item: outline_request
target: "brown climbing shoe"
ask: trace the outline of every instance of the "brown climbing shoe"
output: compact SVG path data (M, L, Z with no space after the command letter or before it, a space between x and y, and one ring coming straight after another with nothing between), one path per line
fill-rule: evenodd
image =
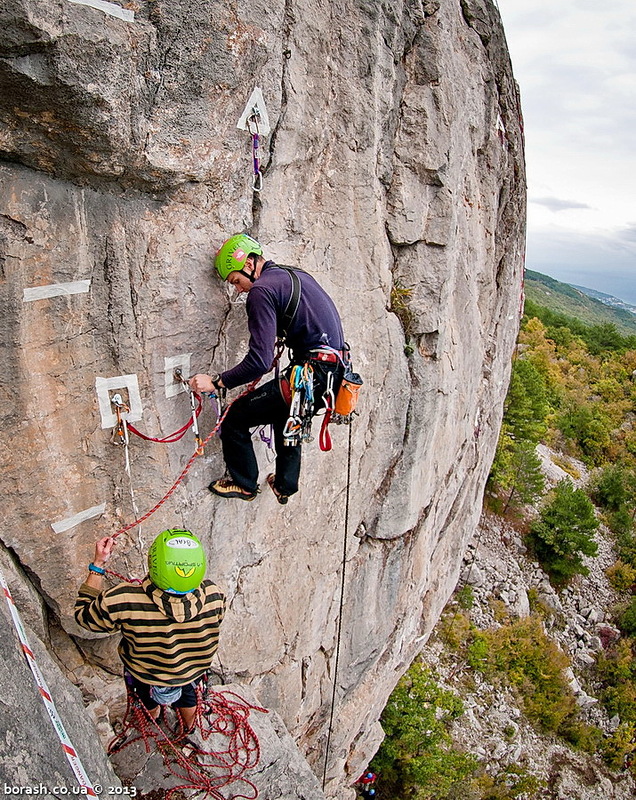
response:
M226 498L237 498L248 501L252 500L258 495L258 490L250 492L237 484L230 478L224 478L213 481L207 488L213 493L218 496Z
M275 474L272 473L267 476L267 482L277 499L279 504L283 505L288 504L289 496L281 493L276 488L274 484L275 478Z

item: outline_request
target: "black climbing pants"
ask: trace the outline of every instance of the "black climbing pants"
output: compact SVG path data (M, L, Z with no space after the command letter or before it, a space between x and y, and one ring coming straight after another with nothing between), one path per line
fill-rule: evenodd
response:
M276 472L275 487L281 494L291 495L297 492L301 463L301 446L292 446L284 444L283 431L289 415L289 408L281 393L278 380L274 379L258 387L252 392L234 402L222 424L220 433L224 459L228 472L236 484L253 493L258 489L258 467L250 429L262 425L272 424L276 454ZM317 412L323 407L322 396L326 390L329 372L334 375L334 393L336 393L344 370L339 363L335 364L311 363L314 370L314 408Z

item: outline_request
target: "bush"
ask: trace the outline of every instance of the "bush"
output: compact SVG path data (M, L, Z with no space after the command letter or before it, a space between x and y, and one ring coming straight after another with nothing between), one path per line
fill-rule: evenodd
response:
M595 503L599 506L613 512L617 511L624 506L629 498L624 469L620 466L616 465L612 465L602 470L599 474L592 489L591 496Z
M616 591L625 592L629 590L636 582L636 568L619 560L606 570L606 575L611 585Z
M636 662L632 649L632 639L620 639L609 646L607 650L600 652L597 661L597 676L601 683L602 688L600 697L611 716L618 714L622 721L636 722Z
M636 753L636 724L628 722L623 722L618 728L602 745L603 755L605 760L611 768L618 770L623 768L630 763L632 767L632 773L634 773L634 764L632 760L634 753Z
M636 636L636 598L633 598L631 602L627 607L620 615L618 619L618 625L621 630L624 633L630 636Z
M527 717L543 731L562 732L566 723L575 715L576 705L573 693L563 673L569 665L569 659L545 634L540 620L536 617L527 617L498 628L478 633L469 649L473 667L480 670L491 680L500 675L513 688L520 698Z
M589 570L583 565L582 555L595 556L598 548L592 538L598 527L593 505L583 490L575 489L569 480L562 480L555 488L550 499L542 508L539 519L531 525L529 537L535 554L552 581L558 586L564 584L576 574L587 574Z
M474 602L474 592L471 586L465 585L456 592L457 600L461 608L465 610L469 610L473 606Z

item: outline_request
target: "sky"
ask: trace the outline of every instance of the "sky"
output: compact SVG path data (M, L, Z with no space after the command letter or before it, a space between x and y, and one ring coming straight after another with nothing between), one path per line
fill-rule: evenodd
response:
M593 288L636 305L636 0L505 0L495 0L501 13L516 80L520 86L525 132L528 193L527 267L562 281Z

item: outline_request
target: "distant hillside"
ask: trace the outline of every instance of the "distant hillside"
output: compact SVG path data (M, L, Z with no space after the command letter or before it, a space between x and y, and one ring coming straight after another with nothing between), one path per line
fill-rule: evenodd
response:
M525 270L525 296L536 304L547 308L553 311L576 318L588 325L595 325L607 323L612 323L622 335L636 335L636 315L625 309L613 307L588 295L591 290L578 288L559 281L537 272Z
M589 288L572 284L574 288L578 289L588 296L601 301L606 305L626 310L636 315L636 306L626 302L612 295L607 294L594 289Z

